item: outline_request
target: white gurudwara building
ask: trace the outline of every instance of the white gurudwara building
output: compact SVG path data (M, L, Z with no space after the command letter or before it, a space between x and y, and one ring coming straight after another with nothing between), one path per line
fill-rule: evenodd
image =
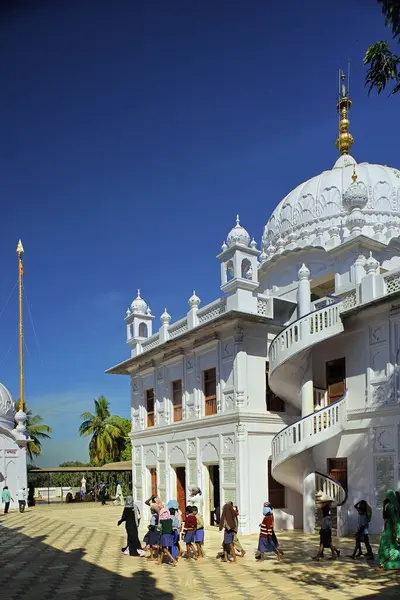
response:
M26 418L26 414L22 411L15 412L15 405L10 393L6 387L0 383L0 497L4 486L8 486L13 500L10 505L11 509L18 507L17 491L24 486L27 490L27 470L26 449L28 440L25 426ZM15 428L15 421L18 423Z
M399 488L400 377L400 170L387 166L357 162L348 152L354 140L349 132L348 110L352 104L344 87L338 102L341 129L336 143L341 155L331 169L311 178L290 192L276 207L264 228L261 250L237 219L218 256L221 272L221 297L204 307L195 293L190 297L188 314L174 323L166 310L161 316L161 327L153 333L154 316L139 293L126 312L125 322L131 357L107 372L131 376L131 399L134 495L139 504L156 491L164 501L176 497L183 508L191 488L197 485L203 492L202 510L206 525L210 523L213 509L230 500L239 507L240 533L258 532L262 505L268 498L273 505L277 529L301 528L312 533L316 525L316 493L321 492L335 498L338 534L356 529L357 516L352 506L363 498L374 508L370 533L380 532L382 496L388 488Z

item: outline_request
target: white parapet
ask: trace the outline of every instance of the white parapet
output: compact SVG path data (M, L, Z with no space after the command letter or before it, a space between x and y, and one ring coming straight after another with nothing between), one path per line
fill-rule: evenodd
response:
M346 422L346 394L342 399L301 419L295 423L285 428L274 437L272 441L272 467L273 471L283 462L335 436L343 430Z
M292 323L276 336L272 342L269 351L270 373L271 377L275 369L298 353L322 341L340 333L343 331L343 326L340 316L341 301L338 301L333 304L325 306L308 314Z

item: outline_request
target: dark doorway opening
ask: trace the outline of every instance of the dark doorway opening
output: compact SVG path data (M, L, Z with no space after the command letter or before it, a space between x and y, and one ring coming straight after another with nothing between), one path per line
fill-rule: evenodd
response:
M331 404L341 398L345 394L346 386L346 367L345 358L338 359L326 362L326 383L328 400L328 404Z
M180 509L183 515L187 514L186 513L186 474L185 467L175 467L176 474L177 486L177 501Z
M155 467L151 468L150 467L151 483L151 492L153 496L157 495L157 471Z
M209 500L210 522L211 526L219 524L220 518L221 507L220 496L220 476L219 465L208 465L209 477Z
M327 459L327 464L329 477L330 477L340 483L347 492L348 479L347 464L347 458L333 458L331 459Z

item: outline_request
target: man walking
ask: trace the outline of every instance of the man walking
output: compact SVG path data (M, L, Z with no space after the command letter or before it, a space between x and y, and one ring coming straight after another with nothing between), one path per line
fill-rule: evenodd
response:
M4 486L2 493L2 503L5 503L4 514L8 514L10 503L10 502L12 499L8 486Z
M19 509L20 513L23 513L25 511L26 501L26 491L24 487L23 487L17 492L17 496L19 505Z
M124 501L122 487L121 482L122 481L118 480L116 491L116 497L114 501L114 504L117 505L118 503L122 505L124 504Z

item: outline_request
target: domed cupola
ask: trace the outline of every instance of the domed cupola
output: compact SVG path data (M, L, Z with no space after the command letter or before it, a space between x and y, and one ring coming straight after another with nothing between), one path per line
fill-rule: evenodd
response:
M236 224L234 228L230 231L227 237L227 243L228 247L232 247L236 244L242 245L248 247L250 243L250 236L248 232L240 224L239 215L237 215L236 220Z
M336 161L333 168L311 178L294 189L276 207L265 226L262 241L263 258L262 269L267 268L269 263L290 252L313 246L329 251L347 240L362 234L386 245L394 238L400 237L400 172L396 169L381 165L356 162L349 152L354 140L349 131L350 122L348 117L351 101L343 83L337 107L340 116L339 131L336 143L341 155Z
M132 313L137 314L147 314L148 308L148 306L146 302L141 298L140 294L140 290L138 289L137 297L132 301L131 306L130 308Z

